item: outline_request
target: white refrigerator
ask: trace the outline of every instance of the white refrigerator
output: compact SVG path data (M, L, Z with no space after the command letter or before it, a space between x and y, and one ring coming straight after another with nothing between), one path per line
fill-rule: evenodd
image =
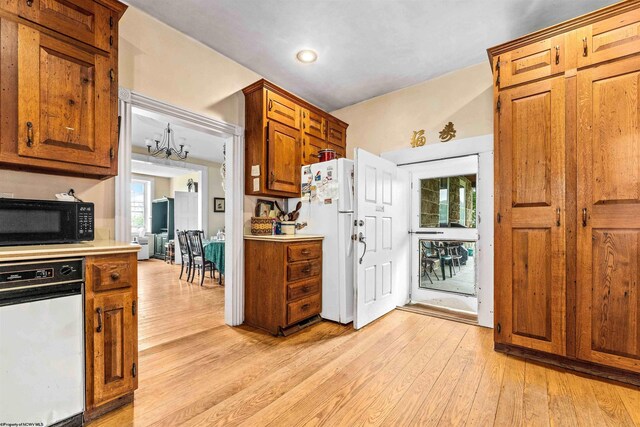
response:
M354 243L351 238L354 218L353 210L354 202L354 162L347 159L338 159L302 167L301 173L302 199L288 201L295 206L298 200L302 200L302 206L297 223L307 222L307 226L300 231L301 234L316 234L324 236L323 245L322 296L322 318L345 324L353 321L354 297L353 270Z

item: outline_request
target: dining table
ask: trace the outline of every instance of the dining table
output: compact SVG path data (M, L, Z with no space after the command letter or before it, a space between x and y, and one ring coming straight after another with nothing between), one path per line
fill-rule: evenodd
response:
M215 269L217 269L219 273L219 283L222 283L222 276L224 275L225 261L225 241L223 240L212 239L203 242L204 253L205 259L210 261L214 263Z

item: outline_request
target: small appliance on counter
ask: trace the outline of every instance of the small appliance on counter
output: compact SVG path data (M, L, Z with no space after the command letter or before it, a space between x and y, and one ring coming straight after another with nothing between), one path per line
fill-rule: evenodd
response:
M322 280L322 318L346 324L353 320L354 297L353 272L353 242L351 238L354 216L353 212L354 200L353 186L354 180L354 162L346 159L336 159L305 166L301 169L302 200L290 199L289 203L301 202L299 213L299 221L305 225L305 233L324 236L322 249L323 255Z
M82 202L18 199L0 198L0 246L53 244L66 243L75 243L94 240L94 204Z

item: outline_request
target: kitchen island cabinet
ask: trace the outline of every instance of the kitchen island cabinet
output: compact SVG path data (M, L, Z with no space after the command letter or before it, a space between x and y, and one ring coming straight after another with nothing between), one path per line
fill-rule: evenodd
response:
M319 315L321 308L322 284L322 236L294 235L292 236L245 236L245 324L265 330L275 335L289 333L298 329L300 323Z

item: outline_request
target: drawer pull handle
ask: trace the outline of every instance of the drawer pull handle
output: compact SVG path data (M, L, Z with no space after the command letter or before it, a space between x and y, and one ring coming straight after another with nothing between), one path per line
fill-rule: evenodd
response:
M97 334L98 333L102 332L102 322L103 324L102 317L102 310L101 308L97 308L96 313L97 311L98 319L98 325L96 329Z
M556 51L555 58L555 64L558 65L559 65L560 61L560 47L561 46L557 45L555 47L555 53Z
M582 211L582 226L585 227L587 226L587 208L583 208Z
M309 266L305 267L303 270L302 268L302 272L306 274L306 273L310 273L311 272L311 268L312 267Z
M301 289L301 290L303 293L307 293L309 289L308 288L307 286L303 286Z
M269 99L268 107L268 111L271 111L273 106L273 103L271 99Z
M308 249L303 249L301 252L302 255L308 255L310 254L310 250Z
M303 305L302 304L301 309L304 311L308 310L310 308L310 304L307 303Z
M116 281L120 279L120 274L116 272L112 272L110 276L113 281Z
M33 123L29 121L26 123L27 129L27 146L30 147L33 145L33 139L34 141L33 132Z
M587 57L588 56L588 52L587 37L583 37L582 42L583 40L583 57Z
M562 209L558 208L556 210L556 226L558 226L558 228L561 224L561 210Z

